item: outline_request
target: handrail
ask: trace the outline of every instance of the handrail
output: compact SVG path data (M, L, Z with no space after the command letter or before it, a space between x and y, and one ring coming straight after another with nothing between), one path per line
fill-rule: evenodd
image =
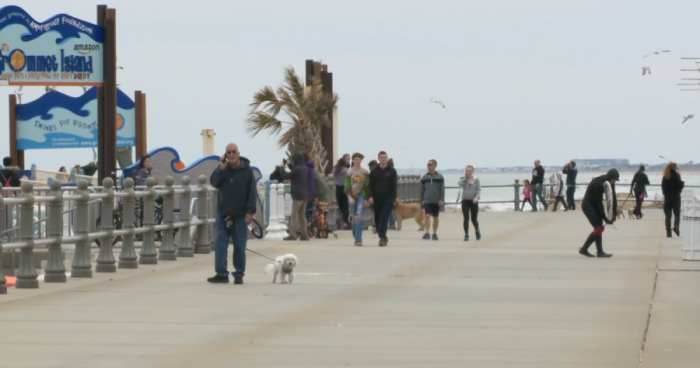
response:
M183 186L175 186L173 177L165 178L165 186L155 189L155 179L148 178L146 190L135 191L132 178L126 179L122 191L116 191L112 178L105 178L102 187L89 189L87 182L81 181L74 190L65 193L58 182L52 182L47 191L43 188L35 189L31 182L22 182L20 197L0 197L0 225L5 226L6 208L13 207L16 212L17 228L2 230L2 234L17 232L17 239L4 243L0 236L0 255L3 250L20 250L20 260L16 288L35 288L39 286L33 260L34 249L46 247L48 251L45 282L66 282L62 245L75 244L71 277L92 277L91 243L99 239L100 245L95 272L116 272L117 262L113 253L112 242L117 237L123 237L119 264L119 268L134 268L141 264L154 264L161 260L175 260L177 255L191 257L195 253L209 253L212 247L212 227L215 222L212 212L215 188L210 187L206 176L199 176L196 186L190 186L188 177L182 178ZM123 228L115 229L115 204L118 199L121 203L120 208L123 212ZM157 197L162 197L162 224L155 223L154 218ZM64 234L63 219L66 214L71 214L74 229L73 233ZM144 215L142 226L135 226L135 212L137 202L141 204ZM136 235L144 236L140 256L136 256L134 240ZM36 238L33 228L40 223L46 223L44 237ZM99 228L94 227L97 214L91 216L91 205L99 202ZM198 199L197 210L194 214L189 211L192 194ZM158 231L163 233L160 249L156 249L155 235ZM190 227L196 228L196 250L191 242ZM0 294L4 288L4 274L0 267ZM65 202L74 203L75 207L64 212L63 207ZM43 207L46 217L35 221L35 217ZM185 211L180 211L180 205L188 206Z

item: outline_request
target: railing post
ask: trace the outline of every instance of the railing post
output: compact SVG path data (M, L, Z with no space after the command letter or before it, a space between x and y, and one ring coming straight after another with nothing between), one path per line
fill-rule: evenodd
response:
M166 230L162 231L162 237L159 255L159 260L176 260L176 251L174 241L174 230L173 226L174 218L174 181L173 177L169 176L165 178L166 192L163 196L162 219L163 217L162 223L170 227Z
M88 278L92 277L91 260L91 242L87 237L89 233L89 223L90 219L89 212L89 203L88 183L83 180L79 180L75 194L79 197L76 201L76 222L74 232L78 236L84 237L76 243L72 266L71 277L78 278Z
M21 186L23 197L26 201L21 205L20 216L20 240L27 243L21 249L16 287L19 288L38 288L37 273L33 263L33 220L34 202L33 187L31 183L27 182L23 182Z
M100 230L108 233L100 239L100 247L97 260L96 272L116 272L116 262L113 253L113 249L114 211L114 183L112 178L108 177L103 179L103 188L106 195L102 202L101 209L101 215Z
M209 193L207 185L207 179L204 175L200 175L198 179L198 185L199 189L198 198L198 206L197 213L199 220L203 222L197 225L197 236L195 248L195 253L200 254L206 254L210 253L212 246L209 234L209 227L207 221L209 218Z
M287 227L285 223L285 213L284 190L284 184L270 184L270 201L269 205L270 211L270 215L269 224L267 230L266 238L271 239L283 239L286 235Z
M520 207L520 184L518 179L515 179L514 184L514 211L519 211Z
M154 187L156 182L153 177L149 177L146 182L147 187L145 196L143 202L143 226L149 228L148 231L143 234L142 249L139 261L140 264L157 264L157 256L154 238L155 236L155 232L152 228L155 222L155 205L156 193Z
M122 212L122 228L126 230L130 230L134 229L135 221L135 205L136 199L134 189L134 182L132 178L127 178L123 185L126 196L122 200L123 207ZM134 233L128 233L122 236L121 252L119 258L119 268L134 269L138 267L138 259L134 245Z
M0 295L7 294L6 282L5 278L3 256L3 249L2 244L3 240L3 236L4 235L0 234ZM0 195L0 230L4 230L5 218L6 209L4 203L4 199L2 195Z
M46 228L48 238L58 238L56 242L48 246L48 257L44 280L46 282L66 282L66 276L63 252L61 248L61 240L63 233L63 196L60 183L55 181L50 184L50 194L53 198L48 204L47 208L48 216L48 220Z
M181 179L183 190L179 197L179 221L187 223L187 225L179 229L178 233L177 248L177 257L194 257L194 250L191 239L190 227L191 217L191 213L190 209L191 203L191 197L190 176L186 176Z

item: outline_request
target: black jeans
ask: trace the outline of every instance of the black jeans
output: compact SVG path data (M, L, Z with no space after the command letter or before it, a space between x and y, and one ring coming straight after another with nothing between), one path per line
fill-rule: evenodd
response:
M566 192L566 198L567 208L570 210L575 210L576 207L574 195L576 190L575 184L571 186L568 186Z
M680 198L665 199L664 203L665 225L668 232L671 228L671 220L672 214L674 217L674 228L679 230L680 218L680 212L681 202Z
M376 227L378 236L382 239L386 239L388 237L386 235L389 223L389 218L391 215L393 208L394 200L377 200L375 197L374 206L374 214Z
M554 204L553 211L557 211L558 205L560 202L566 211L568 208L568 206L563 197L564 196L556 196L555 199Z
M479 232L478 213L478 202L474 202L473 200L463 200L461 205L462 209L463 217L463 226L465 235L469 235L469 222L471 216L471 221L474 228L476 232Z
M345 224L349 224L349 203L347 194L345 192L345 187L336 185L336 200L344 222Z
M641 218L643 216L642 211L642 207L644 200L644 198L643 193L637 192L634 193L635 199L635 203L634 214L637 218Z

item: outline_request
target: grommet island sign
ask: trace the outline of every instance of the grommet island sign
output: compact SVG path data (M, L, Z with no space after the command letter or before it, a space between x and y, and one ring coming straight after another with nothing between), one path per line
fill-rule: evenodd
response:
M93 87L80 96L74 97L55 91L49 91L38 99L26 104L21 104L16 106L17 126L17 148L22 150L37 149L97 147L98 143L97 104L97 88ZM135 145L135 105L132 99L120 90L117 90L117 110L115 126L117 135L117 147L123 147Z
M14 85L100 85L103 80L103 54L104 32L103 28L65 14L58 14L43 22L38 22L19 6L5 6L0 9L0 81Z

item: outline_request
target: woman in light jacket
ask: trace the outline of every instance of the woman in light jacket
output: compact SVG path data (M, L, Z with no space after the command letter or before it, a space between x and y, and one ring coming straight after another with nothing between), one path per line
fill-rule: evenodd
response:
M480 198L481 189L479 180L475 175L475 169L473 165L467 165L465 169L465 173L463 178L461 178L459 184L462 189L462 211L463 215L464 241L469 241L469 226L470 218L476 234L476 240L481 240L481 235L478 220L478 202Z

